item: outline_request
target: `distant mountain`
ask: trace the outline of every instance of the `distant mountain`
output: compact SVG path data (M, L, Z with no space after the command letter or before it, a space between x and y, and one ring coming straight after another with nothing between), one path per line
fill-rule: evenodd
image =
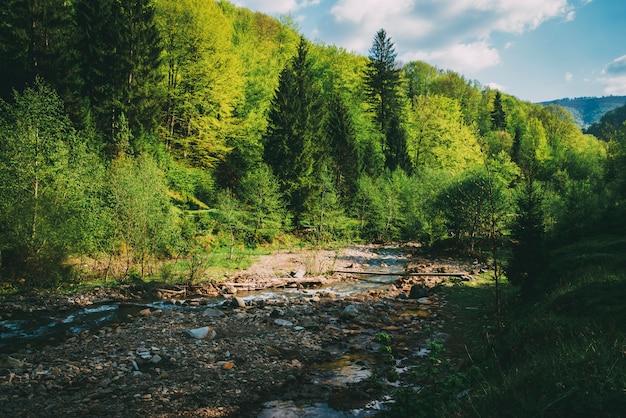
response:
M591 125L599 121L602 116L608 112L626 103L626 96L607 96L603 97L591 97L569 98L560 99L546 102L539 103L545 105L554 104L562 106L572 114L577 125L582 129L586 129Z

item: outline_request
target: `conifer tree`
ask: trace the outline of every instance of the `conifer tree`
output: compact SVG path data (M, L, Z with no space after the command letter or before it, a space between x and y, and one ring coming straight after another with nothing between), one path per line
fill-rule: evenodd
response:
M344 102L339 94L334 94L331 99L328 105L328 111L325 126L325 130L328 137L336 171L335 181L341 195L344 198L354 197L358 188L358 180L361 174L362 166L362 159L356 136L354 125L348 109Z
M524 177L520 191L516 200L518 213L514 221L512 230L513 246L512 256L507 268L507 276L512 283L520 285L524 294L531 294L537 291L537 277L545 263L544 239L545 235L544 228L544 213L542 208L543 200L538 183L527 173Z
M402 103L400 95L400 70L396 64L396 54L393 43L383 28L377 32L369 52L369 60L365 74L365 87L369 102L374 112L374 118L379 127L384 139L382 146L383 152L386 158L386 168L392 170L398 167L405 169L410 169L410 164L406 164L409 159L406 149L406 136L401 125L402 115Z
M150 132L156 125L159 107L156 83L158 79L161 47L154 19L154 10L151 0L103 0L96 2L88 0L79 0L76 4L76 20L78 36L78 46L81 53L80 71L84 84L84 94L89 102L92 124L105 136L109 145L116 135L117 119L124 113L137 140L142 132Z
M308 42L302 37L299 44L297 54L286 68L280 74L279 85L273 99L269 115L268 129L265 138L264 160L271 168L280 181L282 190L288 200L288 208L293 212L295 225L297 229L306 207L306 202L309 197L313 180L316 146L318 145L315 141L320 130L320 115L321 111L319 90L315 83L308 54Z
M493 109L491 113L492 129L497 130L505 130L507 126L506 115L504 111L502 106L501 93L497 91L494 98L493 103Z
M73 9L70 2L63 0L42 0L38 1L16 0L5 0L0 3L0 81L0 97L6 100L12 99L13 90L22 91L26 85L33 85L37 77L44 79L64 100L67 104L72 103L73 111L77 111L75 100L77 95L76 91L79 81L75 70L76 64L72 19Z

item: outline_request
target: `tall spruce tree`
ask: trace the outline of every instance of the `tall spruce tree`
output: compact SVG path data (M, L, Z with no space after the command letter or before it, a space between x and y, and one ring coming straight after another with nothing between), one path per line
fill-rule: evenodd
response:
M396 63L397 56L393 43L384 29L380 29L373 40L373 44L369 51L369 60L365 74L365 87L369 102L373 109L375 120L379 127L384 139L382 146L383 152L386 158L386 168L392 170L398 167L410 171L409 158L406 149L406 135L402 127L402 102L400 94L401 73Z
M507 276L512 283L520 285L523 293L529 295L538 291L538 276L546 263L545 248L545 240L543 202L543 197L538 183L527 173L524 177L519 193L516 199L517 209L517 215L513 223L512 232L513 241L512 256L507 267Z
M0 80L0 97L6 100L12 99L13 90L22 91L26 85L34 85L36 77L41 77L60 94L66 103L73 102L71 98L76 96L76 89L78 85L78 78L75 72L75 51L72 21L73 9L70 2L63 0L42 0L38 1L18 0L3 0L0 5Z
M96 2L88 0L79 0L76 4L76 21L78 33L78 46L81 53L81 75L84 82L84 93L90 104L92 124L104 135L110 146L116 135L117 120L124 113L136 138L140 138L140 133L149 131L156 126L159 107L159 101L154 87L158 78L161 46L154 20L154 9L151 0L103 0ZM107 152L114 154L115 150L110 147Z
M270 166L280 182L282 191L287 198L289 210L293 212L295 228L299 227L306 208L306 202L310 195L314 176L315 157L317 144L315 140L318 136L320 129L321 112L319 88L316 86L308 55L309 47L307 41L301 37L296 56L291 61L289 65L281 72L277 89L270 108L268 126L264 141L264 160Z
M363 164L360 149L357 140L354 125L348 108L340 95L337 93L332 96L328 105L328 110L324 128L327 136L336 169L335 181L339 192L344 201L353 198L356 194L358 187L358 180L361 174Z
M494 98L493 103L493 109L491 113L491 119L492 129L497 130L505 130L507 126L506 115L504 111L502 106L502 102L501 93L497 91Z

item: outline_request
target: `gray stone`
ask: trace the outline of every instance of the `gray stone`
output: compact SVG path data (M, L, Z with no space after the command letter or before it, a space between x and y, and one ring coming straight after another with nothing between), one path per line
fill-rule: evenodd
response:
M185 330L186 333L192 337L198 339L211 339L215 338L216 334L215 330L207 326L203 327L194 329Z
M203 316L207 317L211 317L216 318L222 317L225 315L223 311L216 309L212 308L208 308L203 312Z
M246 307L246 303L244 299L240 297L234 297L232 303L233 307L245 308Z
M359 314L359 312L358 308L354 305L349 305L341 312L340 317L342 319L352 319L356 318Z
M303 317L305 318L301 318L299 322L300 326L304 327L305 328L319 328L319 323L312 319L308 317Z

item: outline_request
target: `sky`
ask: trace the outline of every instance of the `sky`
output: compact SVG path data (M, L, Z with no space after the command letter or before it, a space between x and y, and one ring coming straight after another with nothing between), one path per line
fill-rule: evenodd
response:
M288 15L297 22L300 33L311 41L344 48L348 51L367 56L377 31L383 28L394 43L399 63L420 60L442 69L450 69L472 80L527 101L537 102L557 99L593 96L626 95L626 1L622 0L231 0L234 4L277 17Z

